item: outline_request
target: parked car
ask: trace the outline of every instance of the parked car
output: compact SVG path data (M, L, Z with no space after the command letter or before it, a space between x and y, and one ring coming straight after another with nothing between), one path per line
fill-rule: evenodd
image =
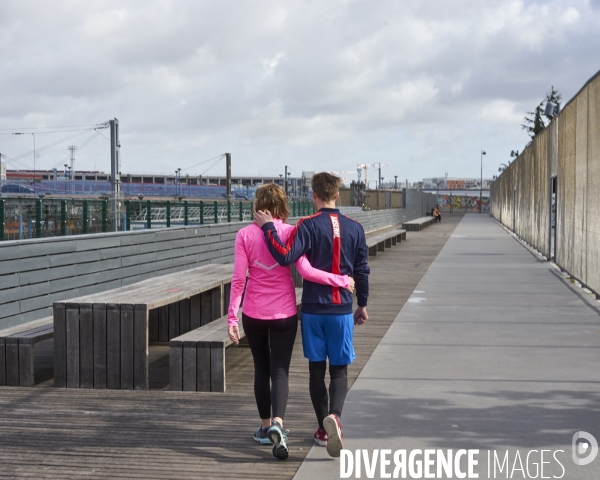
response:
M25 186L17 184L4 184L1 189L1 193L22 194L33 194L36 192L32 188Z

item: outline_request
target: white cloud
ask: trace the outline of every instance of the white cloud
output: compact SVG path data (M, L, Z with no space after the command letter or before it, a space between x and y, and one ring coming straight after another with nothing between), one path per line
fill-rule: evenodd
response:
M228 150L233 153L234 173L279 173L283 161L295 170L351 170L356 163L390 162L387 175L414 178L443 174L473 175L471 158L484 146L492 175L511 149L521 148L528 138L519 127L525 112L533 108L553 84L568 100L600 66L600 39L596 33L600 12L597 0L486 0L423 0L406 2L357 0L318 2L261 0L236 2L234 8L224 2L115 0L92 3L69 0L32 3L13 0L0 4L0 57L4 69L0 81L0 128L89 124L117 117L121 123L124 171L161 171L176 161L182 168ZM108 168L107 142L99 138L78 154L81 168ZM2 152L11 158L30 149L23 139L3 136ZM67 154L66 143L44 152L38 162L49 169Z

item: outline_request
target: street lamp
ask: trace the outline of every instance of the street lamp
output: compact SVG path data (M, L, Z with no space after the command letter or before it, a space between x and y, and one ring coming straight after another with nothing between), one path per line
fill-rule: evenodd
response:
M28 132L32 134L33 138L33 161L34 173L33 184L34 194L35 192L35 188L36 168L36 162L35 155L36 151L35 140L35 134L32 132ZM13 133L13 135L26 135L26 133L20 132L15 132L17 133Z
M481 151L481 169L480 188L480 196L479 211L480 215L482 212L482 163L483 155L486 155L486 152L482 150Z

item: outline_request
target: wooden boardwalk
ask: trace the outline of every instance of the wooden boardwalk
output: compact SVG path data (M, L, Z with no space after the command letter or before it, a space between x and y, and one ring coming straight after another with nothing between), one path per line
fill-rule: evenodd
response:
M316 422L308 393L308 362L303 358L299 331L293 356L290 377L290 394L285 426L290 429L290 458L284 462L275 460L269 447L257 445L251 438L259 423L253 393L253 367L249 347L229 347L227 354L227 393L170 392L167 385L168 371L167 347L151 347L150 391L66 390L52 388L52 343L39 344L36 354L36 388L0 388L0 478L137 478L141 479L242 478L292 478L312 445ZM357 359L349 369L349 379L352 384L391 323L463 216L446 214L442 223L434 225L421 232L409 232L406 241L371 259L371 292L369 302L370 323L356 329L355 340Z

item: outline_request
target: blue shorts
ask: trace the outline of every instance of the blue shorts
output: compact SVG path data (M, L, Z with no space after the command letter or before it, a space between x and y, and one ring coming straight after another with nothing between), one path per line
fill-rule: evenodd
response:
M354 321L353 314L335 315L327 314L323 315L303 313L301 317L301 328L304 357L313 362L325 361L328 357L330 365L347 365L352 363L355 358L355 354L353 346L353 339Z

